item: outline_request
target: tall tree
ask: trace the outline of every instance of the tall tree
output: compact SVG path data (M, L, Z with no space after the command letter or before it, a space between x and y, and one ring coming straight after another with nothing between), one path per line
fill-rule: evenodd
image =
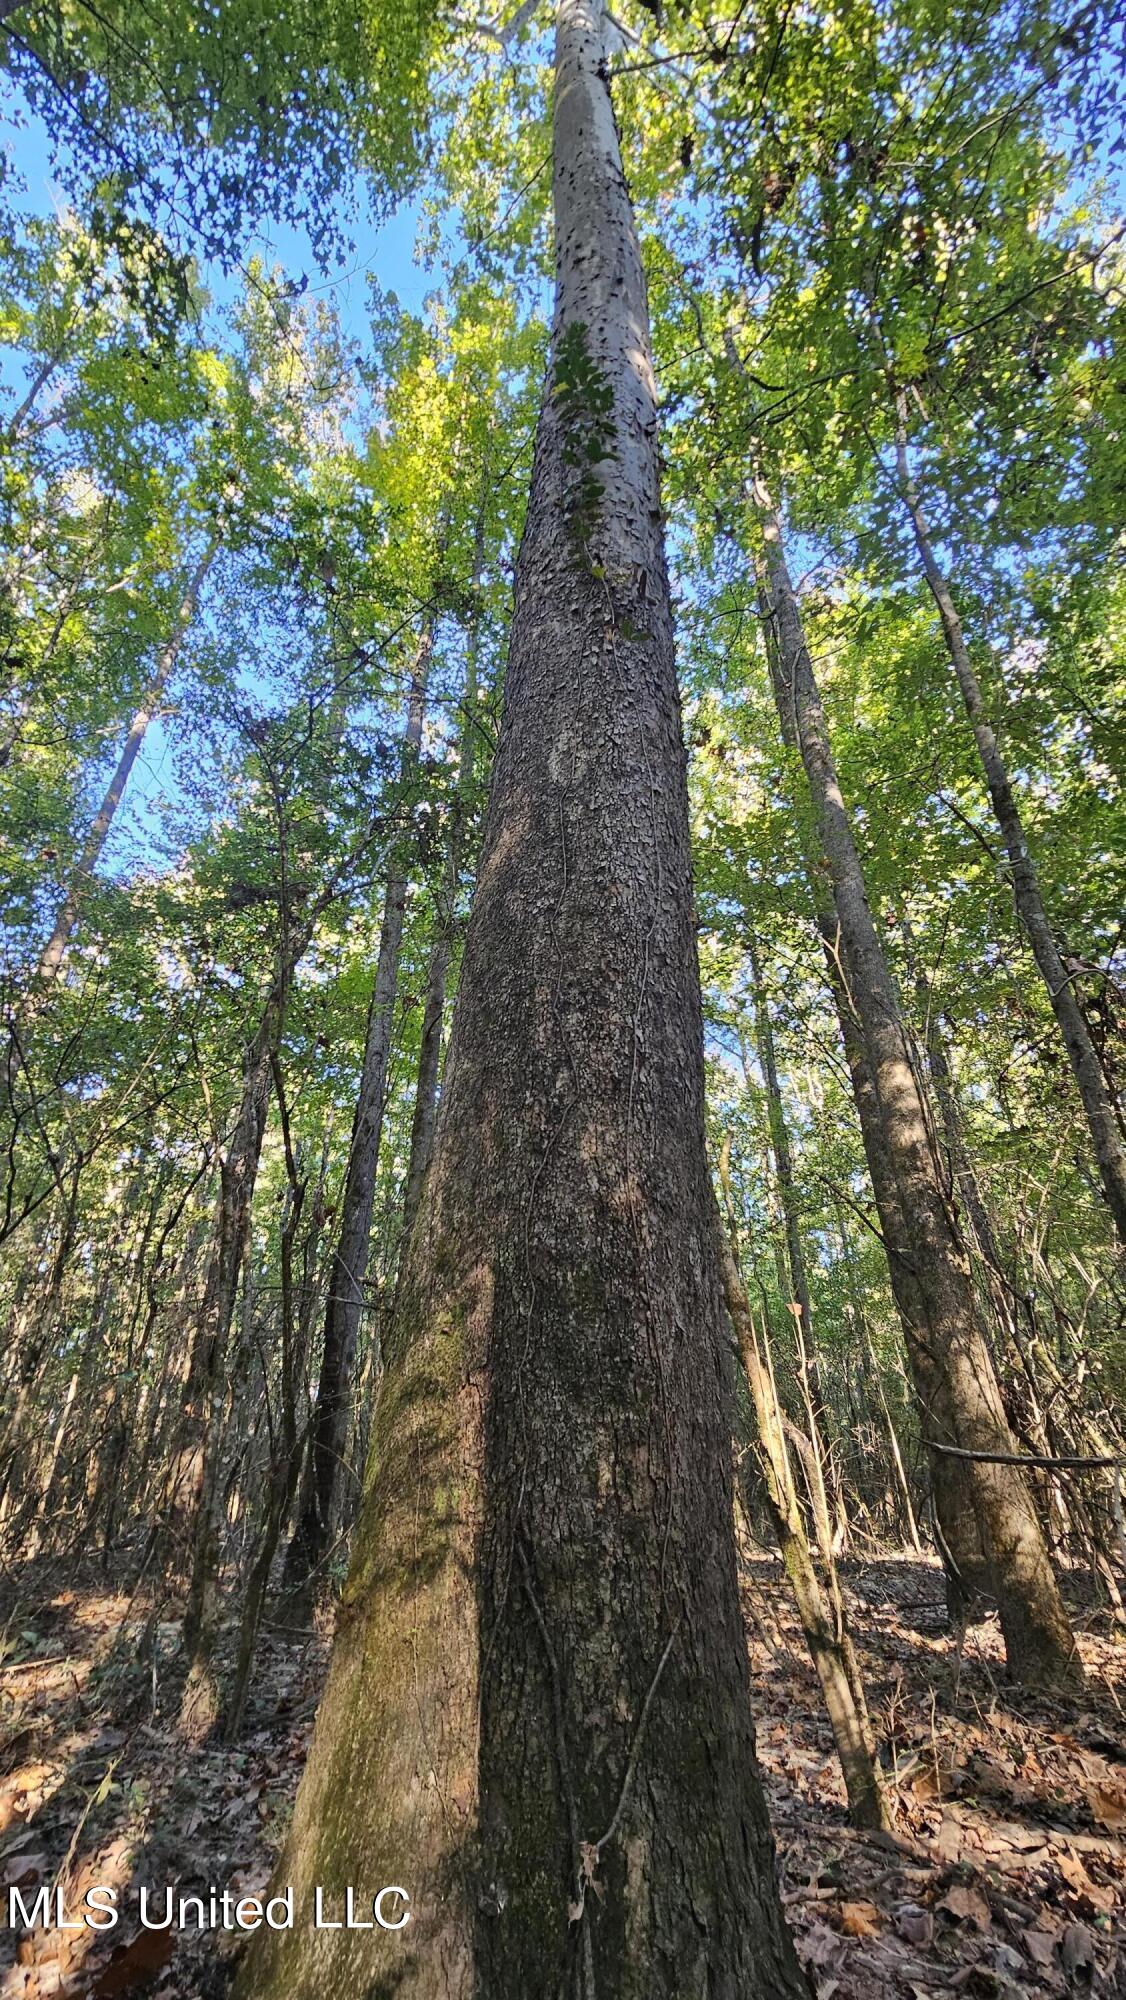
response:
M1120 1241L1126 1246L1126 1146L1107 1082L1076 987L1075 973L1066 967L1044 903L1038 871L1026 834L1019 800L975 671L949 581L939 562L909 458L906 395L902 388L896 391L896 458L901 490L922 568L939 614L943 634L1007 856L1015 905L1028 939L1070 1062L1088 1125L1101 1181Z
M285 1586L292 1597L306 1592L331 1543L336 1527L351 1405L351 1390L361 1318L367 1301L366 1282L373 1203L385 1108L408 883L405 860L400 854L388 869L377 958L337 1241L331 1267L317 1399L311 1421L295 1527L286 1556ZM428 620L420 638L412 669L400 769L405 790L416 774L425 711L427 675L433 641L432 623Z
M516 593L502 727L425 1210L416 1228L376 1419L372 1466L327 1689L283 1869L294 1886L408 1879L414 1920L404 1936L340 1932L257 1938L240 1991L308 2000L363 1981L407 1995L652 1999L693 1989L778 1999L806 1991L783 1921L757 1767L735 1573L730 1462L732 1390L704 1136L701 1013L694 943L686 794L658 478L657 419L644 280L610 97L601 0L559 0L553 114L556 311Z
M988 1348L978 1322L968 1259L938 1163L933 1124L917 1073L897 994L871 912L782 539L780 518L760 478L754 487L761 520L770 603L782 672L777 688L783 716L790 712L814 807L820 841L838 918L842 977L857 1019L874 1110L862 1121L891 1273L932 1462L937 1510L950 1565L967 1590L983 1585L998 1598L1010 1672L1026 1682L1066 1683L1077 1675L1075 1644L1055 1581L1027 1477L1019 1467Z

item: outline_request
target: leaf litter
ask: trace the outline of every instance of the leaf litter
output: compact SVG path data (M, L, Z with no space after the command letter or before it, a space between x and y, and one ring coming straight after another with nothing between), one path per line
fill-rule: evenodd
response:
M1126 1996L1122 1919L1126 1890L1126 1659L1106 1630L1081 1633L1088 1688L1078 1702L1031 1697L1006 1685L995 1621L971 1629L960 1648L944 1624L941 1570L915 1557L842 1565L895 1821L894 1836L851 1829L827 1720L778 1559L743 1556L744 1603L753 1673L759 1753L775 1832L785 1909L818 2000L1070 2000L1071 1995ZM178 1629L164 1609L105 1580L99 1589L46 1571L34 1605L19 1610L27 1641L0 1665L0 1891L18 1885L27 1897L61 1876L72 1906L94 1882L118 1884L123 1918L113 1931L0 1933L0 2000L221 2000L244 1940L238 1933L140 1931L134 1893L141 1882L189 1896L212 1888L261 1895L271 1879L305 1760L331 1642L327 1619L307 1633L265 1628L250 1708L237 1744L193 1747L177 1732Z

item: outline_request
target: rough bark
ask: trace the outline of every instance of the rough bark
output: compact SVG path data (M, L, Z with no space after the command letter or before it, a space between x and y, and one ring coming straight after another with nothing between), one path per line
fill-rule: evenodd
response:
M894 1292L905 1330L910 1365L928 1442L990 1453L1012 1454L1013 1444L987 1344L978 1323L968 1260L938 1166L929 1114L916 1073L893 979L874 923L782 541L779 517L760 479L753 490L760 515L778 657L817 820L820 844L829 868L840 932L842 972L860 1023L868 1080L875 1099L868 1130L879 1137L881 1155L873 1175ZM952 1565L967 1584L988 1588L998 1601L1010 1672L1023 1682L1064 1683L1078 1675L1076 1653L1028 1483L1020 1467L952 1460L932 1451L937 1517ZM886 1213L890 1180L895 1190Z
M202 554L181 603L173 633L159 653L154 675L134 716L114 772L81 851L70 886L57 913L53 931L38 961L38 978L55 979L61 971L72 932L77 921L83 892L91 879L149 727L157 713L164 690L178 660L184 638L194 616L200 590L217 550L217 542L210 542Z
M317 1399L311 1422L295 1527L286 1556L284 1588L292 1598L304 1594L334 1541L351 1408L352 1376L364 1307L373 1205L387 1092L388 1074L408 880L401 857L391 867L386 884L376 971L367 1021L363 1062L352 1133L339 1234L331 1268ZM424 719L426 682L432 643L432 628L426 626L414 661L402 749L402 777L408 783L417 763Z
M412 1894L413 1923L400 1936L309 1931L256 1939L240 1992L305 2000L345 1991L419 2000L623 2000L788 2000L807 1991L783 1923L757 1766L735 1571L730 1452L733 1394L704 1140L702 1026L694 942L685 775L658 486L656 412L640 254L620 163L595 0L560 0L554 109L557 312L516 590L503 719L430 1175L387 1356L367 1486L330 1677L282 1871L302 1900L314 1883L401 1881ZM579 486L592 404L612 455L598 463L598 493ZM561 362L581 347L597 397L567 394Z
M988 793L1005 848L1015 906L1029 942L1063 1040L1090 1132L1103 1190L1121 1243L1126 1244L1126 1148L1102 1067L1072 977L1065 966L1043 900L1037 869L1028 845L1017 797L966 646L962 624L947 580L936 558L921 500L911 472L907 448L905 399L901 391L897 399L897 462L902 495L925 577L938 611L944 638L973 735Z

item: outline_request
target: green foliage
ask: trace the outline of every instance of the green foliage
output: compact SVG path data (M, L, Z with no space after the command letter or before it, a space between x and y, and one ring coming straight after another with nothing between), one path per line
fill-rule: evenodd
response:
M270 1455L257 1405L282 1376L282 1240L296 1173L308 1184L297 1248L309 1380L347 1162L383 894L393 862L410 878L372 1242L372 1302L393 1292L426 992L436 940L448 943L452 994L499 710L510 595L550 329L549 9L505 45L495 27L408 5L91 9L53 0L6 16L10 76L48 123L74 205L0 237L5 436L0 475L0 844L8 1091L0 1163L0 1305L21 1355L46 1326L38 1399L52 1410L80 1354L91 1355L108 1439L164 1394L197 1315L215 1188L279 955L307 923L278 1041L291 1147L271 1102L246 1255L230 1427L248 1438L244 1492ZM1050 1407L1060 1443L1106 1423L1126 1377L1115 1252L1053 1017L1014 913L1011 881L904 510L895 454L898 397L906 397L906 448L1020 797L1049 912L1121 1108L1124 701L1121 49L1108 9L873 0L806 11L772 0L748 13L682 0L661 12L624 0L610 63L629 181L641 221L664 415L664 474L688 742L712 1144L723 1153L746 1261L782 1357L792 1341L774 1109L767 1101L757 1011L771 1018L824 1381L849 1486L889 1529L885 1401L917 1474L898 1332L805 862L813 829L799 759L780 742L763 645L748 480L759 471L781 503L843 789L921 1071L939 1045L1025 1349L1002 1356L1005 1389L1022 1438L1045 1355L1069 1382ZM243 252L254 217L301 225L324 254L342 237L357 173L387 202L415 188L434 290L419 314L370 277L368 325L347 337L321 294ZM614 447L611 393L580 324L555 342L550 383L574 554L587 565ZM201 555L214 557L48 1001L33 971ZM417 760L399 755L407 691L423 627L434 637L427 727ZM209 309L198 274L209 261L245 263L237 305ZM996 1272L974 1253L983 1316L996 1316ZM377 1351L373 1302L360 1367Z
M588 330L582 322L573 322L564 329L553 349L551 394L560 419L562 434L561 458L568 475L565 507L568 530L578 550L588 558L589 541L596 525L604 490L597 468L614 455L613 388L590 351Z
M2 48L13 79L46 122L58 149L58 164L76 191L95 175L104 188L91 223L104 248L118 251L144 227L136 213L180 246L179 257L233 259L255 214L269 214L306 227L318 254L341 246L338 200L356 172L368 173L380 201L399 193L416 173L426 80L436 23L429 6L312 5L310 0L229 0L203 9L190 4L142 10L118 0L92 10L68 0L27 0L6 21Z

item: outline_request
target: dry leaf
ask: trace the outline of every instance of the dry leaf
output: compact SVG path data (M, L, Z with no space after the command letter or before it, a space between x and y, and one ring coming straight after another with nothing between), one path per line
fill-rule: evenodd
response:
M974 1889L956 1883L936 1906L960 1921L971 1921L981 1931L989 1930L991 1922L991 1914L988 1904Z
M3 1881L5 1887L23 1888L43 1878L48 1873L48 1859L45 1853L27 1850L11 1854L4 1860Z
M841 1903L841 1929L847 1935L860 1938L876 1937L879 1933L880 1913L873 1903L865 1901L849 1901Z
M1000 1972L1017 1977L1023 1976L1025 1966L1020 1954L1009 1945L1000 1942L995 1948L993 1954L993 1965Z
M1094 1882L1088 1874L1081 1859L1076 1855L1064 1851L1058 1858L1059 1872L1071 1889L1081 1907L1094 1914L1112 1914L1115 1908L1116 1900L1113 1891L1108 1887Z
M1085 1867L1080 1857L1068 1851L1060 1852L1057 1865L1064 1880L1076 1891L1085 1891L1091 1884Z
M1094 1951L1092 1937L1086 1926L1079 1923L1073 1923L1065 1930L1060 1949L1061 1961L1065 1970L1071 1978L1082 1972L1089 1976L1094 1966Z
M1098 1824L1114 1832L1126 1825L1126 1800L1102 1786L1093 1785L1088 1787L1088 1799L1093 1817Z
M1027 1951L1034 1963L1044 1968L1050 1968L1054 1960L1055 1937L1049 1932L1043 1930L1029 1928L1022 1932L1023 1941Z
M801 1956L806 1965L816 1971L822 1971L839 1963L844 1949L840 1936L824 1924L818 1921L811 1926L801 1939Z
M910 1781L911 1790L917 1800L924 1801L941 1798L943 1791L942 1778L932 1762L928 1762L917 1771Z
M916 1946L928 1946L933 1937L933 1919L929 1911L917 1904L907 1903L899 1907L896 1913L896 1929L901 1938Z
M45 1790L56 1773L56 1767L52 1764L40 1762L26 1765L6 1779L0 1794L0 1832L4 1832L14 1825L27 1824L42 1803Z

